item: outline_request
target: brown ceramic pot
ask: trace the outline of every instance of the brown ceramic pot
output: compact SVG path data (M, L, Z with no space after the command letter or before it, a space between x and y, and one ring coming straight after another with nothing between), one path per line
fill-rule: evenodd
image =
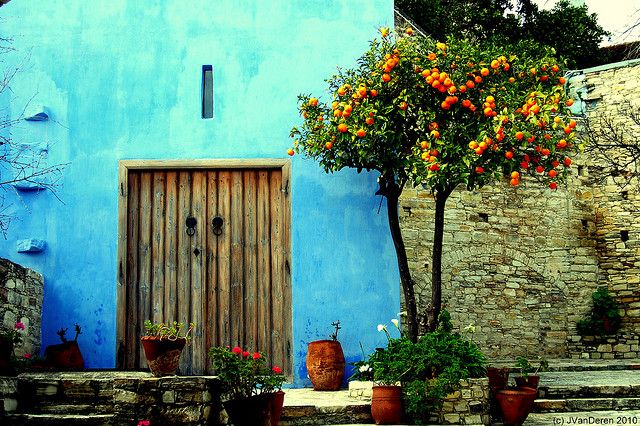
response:
M402 386L374 386L373 389L371 405L371 410L372 416L376 424L398 424L401 422L403 413L402 404Z
M153 375L157 377L175 375L178 368L181 352L186 344L186 338L180 338L173 340L165 338L161 338L152 336L144 336L141 339L148 365Z
M49 367L54 369L71 370L84 370L84 362L83 357L77 342L75 341L68 341L63 343L49 346L45 349L45 364Z
M487 375L489 380L490 394L490 412L492 419L497 420L502 419L502 412L498 401L496 395L499 390L507 388L509 375L509 368L503 367L498 368L496 367L487 367Z
M231 422L235 426L270 426L272 422L271 408L273 403L273 394L263 394L252 397L232 400L224 402L224 406Z
M282 412L285 394L285 392L281 391L277 391L272 394L271 405L271 426L278 426Z
M497 398L501 407L503 415L503 423L506 425L522 425L531 411L533 410L534 402L537 395L537 390L530 388L518 388L516 389L505 389L497 391Z
M344 375L345 363L344 355L339 341L329 340L320 340L308 343L308 351L306 361L307 370L314 389L318 391L335 391L340 389Z

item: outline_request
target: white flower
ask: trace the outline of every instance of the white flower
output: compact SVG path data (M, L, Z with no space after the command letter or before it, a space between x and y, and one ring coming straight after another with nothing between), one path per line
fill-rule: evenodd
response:
M475 325L472 323L463 329L467 332L470 333L475 333L475 329L476 329Z
M392 319L391 318L391 322L396 326L394 327L399 328L399 323L398 319L394 319L396 318Z
M359 367L359 371L364 373L365 372L370 371L371 368L370 367L368 364L366 364Z
M386 330L386 329L385 325L381 324L378 324L377 329L380 332Z
M400 312L396 315L400 317L408 315L407 314L407 312L405 311L401 311L403 312Z

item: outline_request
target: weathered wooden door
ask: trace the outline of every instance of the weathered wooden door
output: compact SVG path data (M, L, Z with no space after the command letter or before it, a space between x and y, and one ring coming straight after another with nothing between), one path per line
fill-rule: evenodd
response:
M291 310L288 163L282 163L282 167L258 166L242 162L232 168L228 162L214 163L220 167L172 168L170 163L159 163L164 167L156 168L148 162L122 161L121 165L120 230L120 268L118 299L118 367L128 369L146 368L146 362L140 341L145 319L160 322L174 321L197 324L191 343L183 352L180 369L183 374L204 374L208 369L207 350L214 345L240 346L249 351L264 351L274 363L291 373Z

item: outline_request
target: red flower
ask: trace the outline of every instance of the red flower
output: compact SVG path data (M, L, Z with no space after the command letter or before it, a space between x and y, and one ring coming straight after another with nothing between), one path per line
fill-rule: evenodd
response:
M272 369L273 372L277 374L281 374L282 373L282 369L280 367L276 366L275 365Z
M27 359L31 359L32 358L32 354L30 353L24 353L23 356L23 358Z
M242 348L241 348L237 346L233 348L232 351L234 354L238 354L239 355L243 353Z
M22 330L26 329L25 328L25 324L21 322L16 322L15 327L15 329Z
M151 424L149 420L141 420L140 422L139 420L138 426L150 426Z
M242 356L245 358L249 357L250 353L248 351L244 351L243 353L242 351Z
M259 352L255 352L253 355L253 359L255 359L256 360L261 358L261 356Z

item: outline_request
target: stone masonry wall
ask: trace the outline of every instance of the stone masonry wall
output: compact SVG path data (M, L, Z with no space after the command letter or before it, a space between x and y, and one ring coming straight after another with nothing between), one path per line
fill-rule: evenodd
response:
M27 352L33 354L38 352L41 344L41 319L44 281L43 276L35 271L23 267L8 260L0 258L0 310L3 329L13 329L18 320L26 325L23 334L23 343L15 349L16 356L20 356Z
M602 165L584 155L575 161L567 187L554 191L525 180L515 189L504 183L469 192L461 188L451 195L446 205L443 254L443 302L451 313L455 324L461 328L472 322L477 326L474 338L489 357L508 358L523 356L616 358L637 357L640 325L640 197L637 185L622 189L610 179L604 183L600 180ZM405 189L401 203L401 222L421 310L429 304L434 205L429 191L419 189ZM622 98L640 98L640 65L585 73L584 82L602 88L588 112L598 114L596 107L613 110ZM619 335L601 339L578 336L575 323L591 311L591 295L598 286L607 286L622 307L623 325ZM621 231L627 231L628 241L621 241Z

